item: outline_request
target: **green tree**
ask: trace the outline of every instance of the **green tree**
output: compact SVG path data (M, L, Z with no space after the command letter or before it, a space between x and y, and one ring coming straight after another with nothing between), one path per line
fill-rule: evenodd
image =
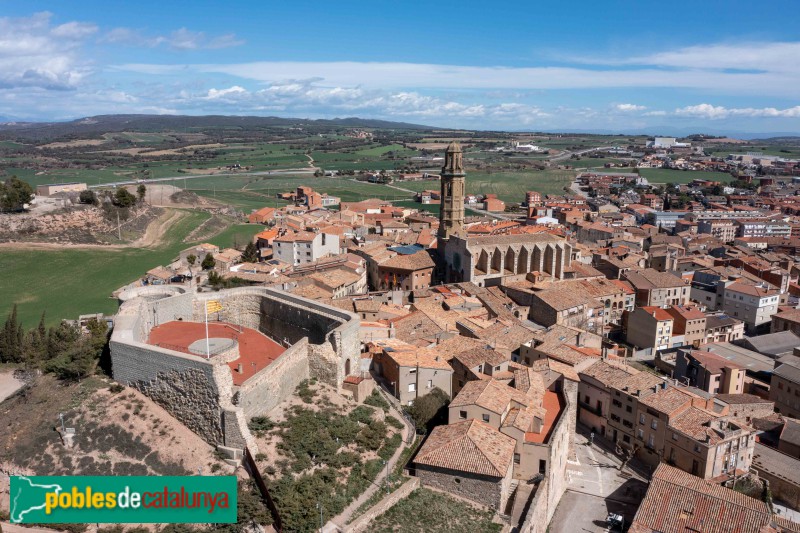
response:
M242 261L252 263L258 262L259 257L258 250L254 242L250 242L246 246L242 255Z
M28 204L32 200L33 190L29 184L19 179L15 176L12 176L3 183L0 183L0 211L7 212L14 212L23 210L25 204Z
M216 264L213 254L209 253L202 259L201 266L203 270L209 270L214 268Z
M140 203L144 202L145 197L147 189L147 187L143 184L139 184L137 188L137 194L138 200Z
M405 407L406 412L411 416L417 428L417 432L430 431L433 427L442 423L446 423L447 412L446 407L449 402L449 398L446 393L436 386L431 392L423 396L418 397L413 401L411 406Z
M136 196L130 193L127 189L123 188L119 188L116 192L113 198L113 203L118 207L126 208L131 207L136 204Z
M193 254L189 254L186 258L187 262L191 268L194 266L197 260L197 256Z
M97 204L97 199L96 195L93 190L88 190L81 191L79 195L79 202L86 204Z
M0 362L21 362L23 359L23 352L24 330L17 317L17 307L15 303L4 324L2 331L0 331Z

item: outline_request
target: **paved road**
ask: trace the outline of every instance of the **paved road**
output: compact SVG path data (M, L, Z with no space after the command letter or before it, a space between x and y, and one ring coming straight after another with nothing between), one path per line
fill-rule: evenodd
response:
M187 180L214 177L249 176L276 175L314 174L315 169L311 168L301 168L299 169L284 169L269 171L234 173L204 174L198 175L181 175L169 177L157 178L152 178L144 180L127 180L115 182L88 185L89 188L94 188L113 187L143 183L145 184L181 180Z
M646 491L647 486L637 474L629 469L619 470L621 462L615 455L596 446L586 446L587 440L584 435L575 434L576 458L567 465L568 488L561 500L549 528L552 533L591 532L608 531L605 522L607 515L612 512L623 516L628 524L633 518L640 502Z

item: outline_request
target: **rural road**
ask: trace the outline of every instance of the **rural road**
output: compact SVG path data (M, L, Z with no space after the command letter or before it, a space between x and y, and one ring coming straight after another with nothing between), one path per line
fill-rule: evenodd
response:
M182 175L169 177L145 179L146 180L126 180L122 181L88 185L89 188L95 188L114 187L142 183L146 184L149 183L166 182L178 180L187 180L212 177L249 176L276 175L313 174L314 169L304 168L299 169L291 169L267 171L236 173L204 174L196 175Z
M602 147L597 147L579 151L572 152L570 151L565 151L556 156L555 156L548 160L554 162L569 159L573 155L584 155L584 154L596 151L607 150L613 148L612 146L606 146Z

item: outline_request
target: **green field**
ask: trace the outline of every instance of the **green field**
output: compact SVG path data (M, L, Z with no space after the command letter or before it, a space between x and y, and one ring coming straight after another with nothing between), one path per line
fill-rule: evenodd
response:
M289 176L250 176L216 177L212 176L190 180L186 180L186 188L199 195L225 202L246 212L266 206L281 206L287 203L276 199L276 194L280 192L290 192L303 185L312 187L318 192L340 197L342 201L357 201L369 198L378 198L386 200L402 200L410 198L410 194L384 185L358 181L348 178L315 177L307 174L302 176L293 177ZM176 180L175 185L183 188L182 180Z
M667 183L686 184L695 179L700 179L725 182L733 180L733 178L730 174L719 172L691 171L686 171L674 169L639 169L640 175L648 179L649 183Z
M46 310L48 323L53 324L64 318L76 318L80 314L99 312L112 313L117 309L117 301L110 297L112 292L122 286L133 281L155 266L167 264L177 256L178 252L191 244L181 242L194 228L210 217L206 212L186 211L187 215L169 230L166 242L154 249L96 249L18 250L4 249L0 255L0 269L8 282L0 284L0 318L5 317L13 304L17 303L20 320L27 326L35 326L42 312ZM232 241L234 234L245 235L256 227L243 229L239 226L234 226L211 240L219 245Z
M522 202L526 191L534 190L544 194L564 194L564 187L569 187L574 180L576 172L572 170L546 170L538 171L532 170L525 172L496 172L488 173L477 171L467 172L466 179L466 185L467 193L476 194L483 194L494 193L501 199L508 202ZM423 180L425 181L397 182L396 186L419 192L425 190L439 190L439 180Z

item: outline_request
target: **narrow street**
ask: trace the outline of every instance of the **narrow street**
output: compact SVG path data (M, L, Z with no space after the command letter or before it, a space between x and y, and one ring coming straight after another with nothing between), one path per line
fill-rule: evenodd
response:
M588 437L578 432L575 436L576 460L570 460L567 467L568 487L560 502L549 529L553 533L589 532L608 531L605 523L608 513L621 514L629 525L647 489L647 484L643 477L630 468L620 469L621 459L609 451L595 444L588 445Z

